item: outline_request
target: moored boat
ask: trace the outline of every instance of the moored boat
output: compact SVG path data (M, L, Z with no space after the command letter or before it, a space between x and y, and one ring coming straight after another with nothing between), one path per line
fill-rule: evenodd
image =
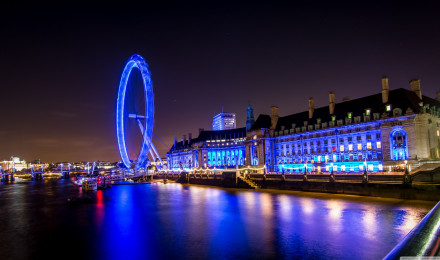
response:
M82 189L85 191L93 191L97 190L97 184L95 180L89 179L84 179L82 183Z

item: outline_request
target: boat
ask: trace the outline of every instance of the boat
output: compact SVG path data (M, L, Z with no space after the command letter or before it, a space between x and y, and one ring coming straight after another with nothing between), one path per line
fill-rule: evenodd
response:
M100 189L110 188L111 186L111 181L107 180L105 176L101 176L97 178L97 188Z
M97 190L97 184L95 180L89 179L84 179L84 181L82 183L82 189L85 191L93 191Z
M77 186L82 187L82 185L84 178L80 177L73 177L72 179L72 183Z

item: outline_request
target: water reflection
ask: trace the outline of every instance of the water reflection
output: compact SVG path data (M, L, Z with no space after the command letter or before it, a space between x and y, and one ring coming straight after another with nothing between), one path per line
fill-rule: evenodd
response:
M102 190L98 190L96 193L97 200L96 205L95 221L98 228L100 231L102 228L103 222L105 214L104 199L103 191Z
M333 232L338 234L342 229L342 223L343 217L342 215L345 204L343 201L337 200L329 200L327 201L328 215L329 229Z
M303 195L274 194L261 192L227 190L175 184L127 185L114 186L110 189L88 194L95 197L97 203L90 205L69 206L64 202L67 197L84 195L68 182L49 181L15 185L0 185L2 212L0 219L0 253L8 258L39 258L54 254L51 248L55 247L71 254L71 258L117 259L224 258L303 258L374 259L381 258L414 227L433 205L402 206L400 202L343 200L330 195L320 198ZM19 251L17 245L25 245Z
M364 234L366 238L370 240L374 240L376 238L377 230L378 226L377 228L376 216L377 212L373 206L367 205L364 210L363 213L362 219L362 223L364 227Z

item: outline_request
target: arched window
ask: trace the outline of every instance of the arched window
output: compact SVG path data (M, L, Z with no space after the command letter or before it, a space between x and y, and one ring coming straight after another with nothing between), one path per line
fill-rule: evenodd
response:
M399 128L392 131L391 131L390 135L390 139L391 159L394 160L407 160L408 158L407 134L405 130L401 128Z

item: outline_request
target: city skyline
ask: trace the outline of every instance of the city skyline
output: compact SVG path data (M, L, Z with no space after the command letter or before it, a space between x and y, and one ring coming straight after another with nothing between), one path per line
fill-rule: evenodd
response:
M314 97L316 107L328 106L328 91L335 91L337 103L347 96L352 99L379 93L381 76L388 76L390 89L409 88L409 79L420 78L424 95L434 98L440 87L440 53L439 12L434 3L426 2L410 3L390 2L386 3L336 4L310 3L209 4L203 3L184 5L146 4L138 8L134 6L112 7L91 6L86 9L72 5L12 7L3 11L1 27L5 37L0 45L2 58L0 64L3 74L3 98L0 104L3 120L0 132L0 160L7 159L14 155L30 161L37 159L45 161L68 161L119 160L115 129L115 107L119 80L125 62L134 52L143 55L149 64L152 73L156 109L154 130L169 147L175 138L190 133L197 138L198 128L211 129L212 115L220 112L220 107L237 114L237 127L245 127L247 106L251 103L256 118L261 114L270 114L270 105L278 105L282 116L307 110L308 97ZM162 145L156 144L163 158L168 149Z

